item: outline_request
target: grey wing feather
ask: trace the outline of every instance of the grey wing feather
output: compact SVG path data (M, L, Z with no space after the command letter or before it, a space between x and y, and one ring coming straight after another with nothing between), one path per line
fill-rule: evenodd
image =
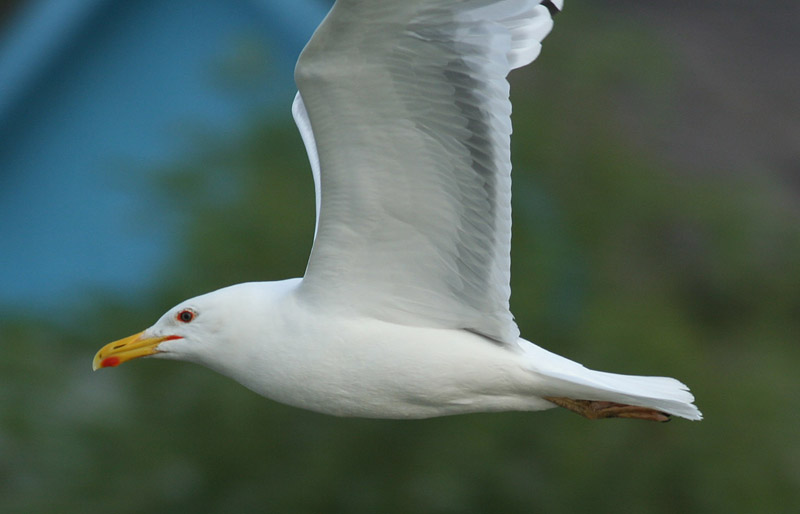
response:
M295 75L300 91L295 103L295 114L313 166L319 172L318 225L313 249L301 288L305 297L348 312L404 324L473 330L501 342L514 342L520 334L509 310L511 213L510 112L508 72L533 60L539 54L540 42L553 26L549 10L534 0L397 1L391 0L339 0L302 53Z

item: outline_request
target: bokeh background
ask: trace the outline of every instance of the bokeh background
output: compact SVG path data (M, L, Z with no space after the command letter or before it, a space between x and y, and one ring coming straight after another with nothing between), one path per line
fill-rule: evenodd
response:
M800 263L800 68L796 65L800 6L790 1L709 0L658 2L607 0L568 1L536 64L511 75L514 110L514 208L512 308L526 338L594 368L625 373L673 375L690 384L707 419L656 424L618 420L591 422L563 411L469 415L418 421L338 419L275 404L204 368L149 359L92 374L89 361L102 344L148 327L168 308L186 298L236 282L301 276L313 234L313 186L302 143L291 121L292 68L298 52L331 3L320 0L131 1L91 0L68 2L4 1L0 17L0 512L297 512L473 513L492 512L796 512L800 505Z

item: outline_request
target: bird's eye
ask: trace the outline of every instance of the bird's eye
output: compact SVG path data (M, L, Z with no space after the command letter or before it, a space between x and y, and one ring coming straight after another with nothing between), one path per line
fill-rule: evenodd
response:
M196 315L195 312L189 309L184 309L177 314L176 318L179 322L188 323L192 321Z

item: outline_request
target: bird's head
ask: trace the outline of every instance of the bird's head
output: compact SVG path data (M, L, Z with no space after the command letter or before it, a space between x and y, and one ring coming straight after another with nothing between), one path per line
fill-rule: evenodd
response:
M187 356L196 351L198 346L203 346L209 330L211 321L215 317L214 308L200 297L185 301L169 310L151 327L141 332L108 344L101 348L96 354L93 361L93 369L117 366L129 360L141 357L156 356L187 360Z
M207 365L211 362L218 362L237 349L237 342L242 336L240 329L243 323L254 324L263 310L264 287L254 283L228 287L184 301L167 311L154 325L139 333L106 345L97 352L93 361L93 369L113 367L133 359L150 356L188 361Z

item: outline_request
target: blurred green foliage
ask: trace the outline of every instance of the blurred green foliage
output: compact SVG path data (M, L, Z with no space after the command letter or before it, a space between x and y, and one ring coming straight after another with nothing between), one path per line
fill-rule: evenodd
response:
M677 63L642 32L577 8L561 19L538 63L513 75L515 184L512 306L525 337L594 368L625 373L674 375L690 384L707 419L699 423L677 420L665 425L617 420L592 423L564 411L470 415L417 421L339 419L294 409L263 399L221 376L189 364L152 360L92 374L89 361L101 344L148 327L167 308L185 298L236 282L301 276L313 234L313 186L302 145L288 117L278 125L255 121L242 138L201 140L185 161L154 172L153 196L179 204L184 212L182 254L165 264L160 284L145 304L110 294L76 299L72 321L55 325L39 312L1 322L0 331L0 512L298 512L471 513L494 512L793 512L800 502L800 421L793 402L800 387L800 265L800 228L796 201L760 170L738 177L721 170L676 170L625 140L611 113L621 91L650 92L663 117L670 117L670 78Z

